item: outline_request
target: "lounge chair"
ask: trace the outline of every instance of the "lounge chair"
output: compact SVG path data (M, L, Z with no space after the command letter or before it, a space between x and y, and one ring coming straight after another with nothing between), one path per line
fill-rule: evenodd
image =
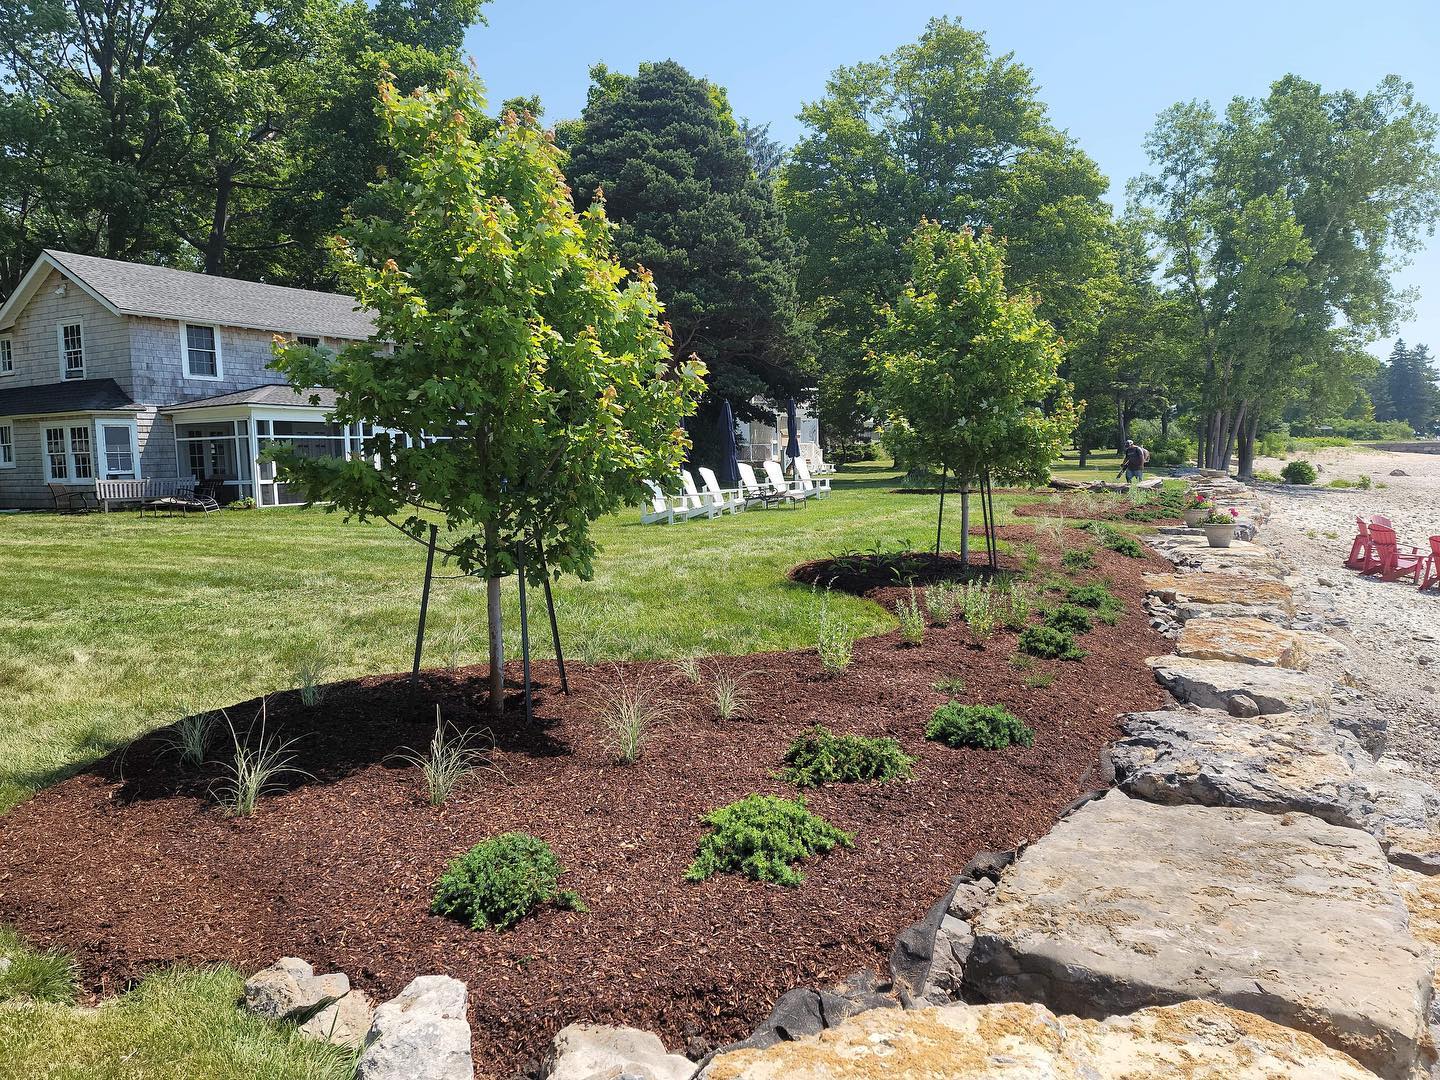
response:
M724 512L724 507L710 498L707 494L701 494L691 473L687 470L681 469L680 476L684 493L681 497L687 509L693 511L695 515L703 514L710 519Z
M724 510L733 514L745 510L748 504L742 489L726 489L721 486L713 470L707 467L699 467L698 473L706 495Z
M652 494L649 499L641 505L641 524L652 524L656 523L673 524L677 519L682 521L706 512L705 508L692 508L684 496L666 496L660 486L652 481L645 481Z
M1356 517L1357 534L1353 541L1350 553L1344 563L1347 568L1363 572L1368 570L1374 557L1373 546L1367 522L1362 518Z
M762 506L766 508L782 504L794 504L787 491L774 489L770 484L758 481L751 465L742 462L737 465L740 482L740 489L747 502L747 506Z
M1378 566L1375 571L1382 581L1393 581L1409 577L1415 584L1420 585L1420 575L1429 562L1430 556L1411 546L1398 544L1395 531L1388 526L1379 524L1377 520L1371 520L1370 532L1378 557Z
M47 487L56 511L61 512L88 513L90 507L86 492L82 489L73 488L63 484L47 483Z
M1431 536L1428 541L1431 551L1425 576L1421 584L1421 589L1428 589L1432 587L1440 588L1440 536Z
M808 488L813 489L816 497L824 497L831 493L831 481L827 478L813 479L808 463L804 457L795 459L795 467L801 482Z
M771 489L784 495L788 500L802 504L809 498L817 494L817 490L811 485L808 489L798 480L788 482L778 461L768 460L763 465Z

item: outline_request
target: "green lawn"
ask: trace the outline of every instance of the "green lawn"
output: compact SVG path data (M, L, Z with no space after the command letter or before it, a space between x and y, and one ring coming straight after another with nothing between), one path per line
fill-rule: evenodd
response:
M0 517L0 546L9 616L0 626L0 812L74 768L188 712L217 707L295 685L284 655L298 642L324 641L336 656L329 679L409 668L423 565L423 550L383 524L360 525L319 510L267 510L141 521L133 511L83 517L34 514ZM744 653L814 644L818 601L810 590L788 583L784 572L795 563L847 550L933 544L935 498L887 494L897 474L874 464L851 467L836 477L834 495L797 510L779 509L664 526L641 526L634 511L603 520L595 528L602 550L594 581L563 580L556 593L566 655L587 660ZM484 661L483 585L437 568L427 665ZM841 595L830 602L859 636L891 627L890 614L867 602ZM518 655L518 600L513 582L507 585L507 648ZM540 656L550 651L543 621L532 639ZM947 529L947 546L958 546L958 505Z

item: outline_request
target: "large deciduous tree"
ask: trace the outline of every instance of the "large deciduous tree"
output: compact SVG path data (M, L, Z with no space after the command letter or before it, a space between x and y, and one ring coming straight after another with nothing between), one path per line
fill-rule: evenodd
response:
M454 73L443 87L401 96L389 83L382 86L382 118L395 165L375 196L386 212L351 223L337 249L343 282L375 315L376 337L336 353L293 346L281 349L274 364L294 385L329 387L337 391L336 422L377 425L363 457L309 460L295 451L277 455L291 482L350 515L388 520L413 540L428 542L432 521L443 519L442 548L462 572L489 582L490 709L504 708L499 586L528 549L527 574L540 581L536 544L551 571L590 576L595 546L588 527L593 519L643 497L645 480L674 473L686 448L681 424L703 390L703 364L676 361L650 274L628 277L613 251L612 228L601 203L577 214L560 169L561 153L536 126L510 114L498 125L484 115L481 88L470 77Z
M1077 418L1068 385L1057 375L1062 348L1053 328L1039 316L1032 297L1006 293L1004 245L987 234L945 231L937 222L923 222L906 246L913 274L893 305L885 308L873 363L887 438L898 441L913 464L939 468L954 477L962 496L962 557L968 560L969 493L987 473L1004 483L1043 484L1074 430Z
M1241 475L1250 475L1256 430L1296 399L1342 411L1374 366L1363 345L1391 327L1406 301L1392 286L1392 273L1432 230L1440 204L1440 157L1436 151L1437 118L1398 77L1386 78L1370 93L1324 92L1315 84L1287 75L1262 99L1234 99L1222 117L1202 103L1179 104L1162 113L1146 143L1155 171L1134 181L1131 197L1151 215L1153 233L1165 252L1166 273L1184 295L1202 395L1201 464L1224 469L1237 447Z
M808 131L790 154L780 191L792 233L806 241L799 289L819 345L821 416L828 437L842 439L857 432L868 414L864 396L872 383L864 345L879 324L878 310L897 295L910 269L902 245L924 217L950 228L990 228L1007 242L1010 282L1037 295L1041 313L1069 340L1086 332L1096 309L1095 282L1107 272L1109 208L1101 200L1108 184L1093 161L1049 121L1030 72L1010 55L992 56L983 35L950 18L933 20L919 40L875 61L842 68L830 77L823 99L805 106L800 116Z
M702 440L716 430L721 402L729 399L738 418L755 418L751 398L782 399L803 389L808 358L806 340L797 323L796 254L769 184L758 179L722 89L692 75L674 61L641 65L634 77L597 67L581 124L567 133L571 178L578 204L585 207L603 190L608 215L618 224L616 247L625 265L646 267L653 274L672 326L677 354L701 356L711 374L695 433Z

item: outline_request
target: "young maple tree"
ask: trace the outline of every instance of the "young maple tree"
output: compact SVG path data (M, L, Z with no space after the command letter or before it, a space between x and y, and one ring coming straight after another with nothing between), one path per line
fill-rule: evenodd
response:
M911 465L937 467L953 475L962 495L962 557L968 560L969 494L986 472L1003 483L1045 483L1050 465L1059 458L1078 420L1069 385L1056 374L1062 357L1061 341L1027 296L1010 296L1005 289L1004 245L987 234L946 231L936 222L924 221L906 246L912 261L912 278L895 303L885 308L874 362L878 404L886 418L885 435L888 445L901 451Z
M595 546L588 527L594 519L644 497L644 480L673 475L687 446L681 420L693 412L703 388L704 366L695 359L676 361L653 282L645 270L629 278L615 256L603 203L577 215L550 136L509 114L498 123L484 113L483 89L475 78L454 72L443 85L404 96L382 83L379 110L399 165L375 190L386 211L353 223L336 245L344 282L376 320L373 339L335 352L296 346L278 347L273 365L299 387L329 387L337 393L334 422L375 426L362 454L348 459L307 458L293 448L274 453L289 482L301 485L308 497L361 519L384 519L418 542L429 543L431 524L443 521L439 548L462 572L488 580L491 712L503 710L504 677L499 581L516 570L523 549L528 579L542 581L539 553L551 572L591 576Z

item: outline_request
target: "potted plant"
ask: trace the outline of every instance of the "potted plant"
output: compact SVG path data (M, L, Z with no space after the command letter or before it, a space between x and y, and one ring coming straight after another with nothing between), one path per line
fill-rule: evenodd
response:
M1196 528L1212 511L1212 506L1203 494L1193 493L1187 500L1182 509L1183 517L1185 525L1190 528Z
M1200 521L1199 526L1205 532L1209 546L1213 548L1228 548L1234 538L1236 520L1239 512L1232 507L1228 514L1211 511Z

